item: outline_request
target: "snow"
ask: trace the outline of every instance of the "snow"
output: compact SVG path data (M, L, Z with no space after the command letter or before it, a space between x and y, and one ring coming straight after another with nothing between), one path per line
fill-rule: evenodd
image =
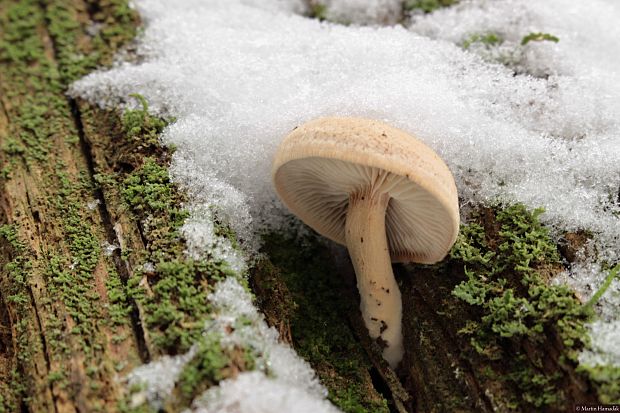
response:
M268 327L262 316L252 302L250 294L234 278L230 277L218 284L214 293L209 298L215 309L217 316L211 325L207 325L207 329L216 328L222 336L222 345L232 347L236 344L253 350L256 362L260 369L273 375L276 381L290 388L305 389L309 395L319 399L327 396L327 391L319 382L309 364L298 357L290 347L279 342L277 332L273 327ZM235 321L240 318L250 322L242 325L235 325Z
M167 397L172 393L175 383L186 364L191 360L195 353L193 348L185 354L176 356L169 356L165 355L159 358L155 361L135 368L125 379L129 388L136 386L140 386L143 390L132 394L131 402L133 409L147 402L156 410L163 409L164 403Z
M191 412L196 413L264 413L281 412L314 413L318 412L335 413L340 411L321 398L314 397L296 387L269 378L260 372L247 372L241 374L236 379L223 381L220 386L209 389L201 396L194 401Z
M190 207L190 216L181 228L181 232L187 244L187 254L193 259L198 260L211 258L217 261L227 263L230 269L236 273L244 273L247 269L247 263L248 257L241 251L235 248L229 239L216 235L214 219L212 211L202 205Z
M620 346L617 345L620 341L620 320L609 323L600 321L593 322L590 327L591 335L598 338L593 344L593 350L583 351L579 358L580 363L591 366L602 366L613 365L620 366Z
M154 113L178 118L164 133L163 142L177 146L171 170L172 179L189 192L191 217L184 229L193 255L215 250L239 271L260 246L260 231L283 228L291 221L272 191L270 163L279 141L294 127L316 117L329 115L358 116L379 119L412 133L437 151L453 171L464 210L479 203L514 202L547 209L542 218L558 238L564 231L591 230L599 262L580 262L565 277L582 296L590 297L607 274L600 270L600 261L616 262L620 257L620 46L620 6L612 0L531 2L526 0L462 1L460 5L424 16L415 15L407 26L380 27L344 26L311 20L300 15L308 11L302 0L135 0L146 26L138 45L139 62L119 62L113 69L92 74L76 83L70 93L107 106L138 104L127 98L132 92L144 95ZM348 17L351 23L370 24L388 21L380 13L391 13L397 2L385 0L331 0L326 12ZM617 290L606 293L601 310L607 327L591 327L595 348L602 353L618 348L611 332L617 332L619 297ZM244 250L241 254L215 236L209 222L215 216L236 231ZM466 51L460 46L474 34L496 33L504 40L498 45L472 44ZM522 37L535 31L559 36L559 43L544 41L520 45Z
M232 276L218 283L208 298L213 308L211 318L205 321L204 333L217 334L223 349L241 346L253 354L258 370L240 375L236 378L227 380L218 387L212 388L194 402L193 409L200 412L233 411L243 413L304 411L322 413L338 412L326 399L327 392L308 363L299 358L289 346L279 342L277 331L266 324L263 316L253 304L251 294ZM129 387L139 385L144 389L132 395L132 404L136 407L146 401L156 410L162 408L164 402L172 393L175 383L184 367L196 355L196 348L192 347L186 354L175 356L164 356L134 370L125 378ZM225 410L233 406L238 410Z

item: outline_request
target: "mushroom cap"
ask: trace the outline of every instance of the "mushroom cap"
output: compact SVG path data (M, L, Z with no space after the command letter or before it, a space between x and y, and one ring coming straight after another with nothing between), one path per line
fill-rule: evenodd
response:
M359 118L341 118L332 117L315 119L296 128L283 140L273 161L272 176L276 190L285 205L308 225L322 235L345 246L345 222L350 195L365 191L390 193L390 199L386 212L386 232L392 261L430 264L442 260L455 242L459 228L458 196L453 176L445 163L433 150L409 134L379 121Z

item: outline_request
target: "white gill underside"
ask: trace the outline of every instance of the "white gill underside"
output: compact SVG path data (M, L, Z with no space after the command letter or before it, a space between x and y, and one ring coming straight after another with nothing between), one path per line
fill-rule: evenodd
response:
M399 261L433 262L437 260L435 250L442 247L446 251L452 235L451 230L445 231L449 224L449 216L440 203L428 192L405 177L393 174L378 168L363 166L344 161L324 158L306 158L288 162L279 169L278 175L287 177L278 181L282 190L288 193L285 199L288 206L309 225L319 233L341 244L345 243L345 221L349 199L349 194L369 190L375 194L388 192L391 198L388 205L386 220L386 231L392 257Z

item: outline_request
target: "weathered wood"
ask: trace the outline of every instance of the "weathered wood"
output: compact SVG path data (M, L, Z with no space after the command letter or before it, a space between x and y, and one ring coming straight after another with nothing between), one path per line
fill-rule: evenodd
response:
M2 244L0 286L3 319L3 378L15 377L14 383L22 390L8 393L3 407L13 410L69 412L86 411L115 411L124 387L115 377L142 362L131 322L112 316L118 297L118 269L106 247L116 242L102 202L93 182L90 154L85 150L80 121L75 112L74 103L64 95L68 81L97 61L85 62L83 67L67 64L71 53L96 53L94 43L104 38L86 36L85 27L99 21L105 26L111 10L104 5L95 12L86 1L69 2L7 1L0 2L0 101L2 108L0 120L0 161L3 168L0 219L6 237Z

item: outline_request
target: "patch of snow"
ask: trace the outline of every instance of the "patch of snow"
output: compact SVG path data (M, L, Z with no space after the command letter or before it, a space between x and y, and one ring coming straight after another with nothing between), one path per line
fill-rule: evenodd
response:
M142 270L146 273L154 273L156 269L155 268L154 264L151 262L145 262L142 266Z
M238 274L243 274L247 269L246 257L244 253L233 246L231 240L216 234L213 214L210 209L201 208L199 209L190 209L190 216L181 228L181 232L187 243L187 253L191 258L196 260L205 259L213 259L227 263L231 270Z
M521 0L472 0L423 16L414 16L409 28L416 33L438 40L460 45L476 36L494 34L501 40L498 44L486 45L477 41L467 49L487 61L505 64L516 72L547 78L541 82L528 78L528 83L544 86L537 99L528 92L515 99L507 99L513 108L509 113L521 126L553 141L544 159L540 159L540 172L530 171L529 185L523 185L510 197L532 206L537 202L548 210L543 220L555 226L556 234L564 230L591 229L596 233L593 245L587 245L591 257L598 248L598 262L584 256L556 280L570 285L585 303L600 287L607 273L601 269L601 261L616 262L620 259L620 172L618 168L620 164L620 51L617 40L620 36L620 27L612 22L620 16L620 5L614 1L596 0L587 4L565 0L556 0L534 3ZM591 326L593 349L587 352L587 359L610 360L620 366L620 359L608 356L620 348L617 338L609 332L619 328L620 282L615 280L596 306L601 320ZM548 33L559 38L559 42L530 42L522 47L521 40L530 33ZM569 183L575 187L562 190L561 186ZM558 187L554 187L551 181L559 178ZM546 173L542 170L548 165L553 165Z
M287 413L291 412L300 413L335 413L339 411L324 399L308 393L287 383L270 378L261 372L248 372L240 374L237 378L224 381L217 387L211 388L193 402L191 412L198 413Z
M589 366L607 366L611 365L620 366L620 346L617 344L620 343L620 319L610 323L606 322L598 321L593 322L590 326L591 336L597 338L593 344L593 349L581 353L579 359L579 363Z
M117 245L112 244L107 241L103 241L101 244L101 247L105 256L111 256L114 252L115 250L119 249L119 246Z
M484 62L450 43L419 37L400 27L378 28L343 27L250 6L239 0L222 1L176 2L173 6L150 0L138 7L163 10L147 13L149 23L138 51L148 58L141 64L122 63L111 71L95 73L76 83L71 92L104 104L118 103L135 91L145 95L155 113L171 113L179 119L165 131L164 141L177 146L172 175L179 183L193 189L195 203L214 205L249 244L258 229L283 223L281 209L270 185L270 161L281 138L298 124L322 115L349 115L379 118L409 131L437 150L453 170L464 203L515 201L546 208L545 222L563 230L586 228L600 235L601 243L614 253L618 250L620 231L616 198L620 183L619 98L618 72L605 63L593 70L541 79L513 75L510 69ZM600 7L606 18L598 21L598 31L583 33L579 25L571 36L579 38L577 45L609 44L617 30L611 9ZM565 66L578 61L584 47L565 55ZM555 46L561 50L576 47L567 36ZM559 0L553 10L575 10ZM540 31L554 31L540 23ZM539 6L523 3L529 10ZM590 15L598 9L588 6ZM601 48L600 57L610 49ZM619 57L606 57L603 62Z
M88 201L87 204L87 208L90 210L95 210L101 203L102 202L98 199L93 199L95 200Z
M129 388L133 386L140 386L141 390L133 394L131 399L132 407L137 407L147 401L155 410L162 409L165 401L172 392L176 381L186 364L191 360L195 353L195 349L190 349L186 354L174 356L169 356L165 355L156 360L144 365L135 368L125 379Z
M209 299L215 308L217 315L211 325L206 328L212 329L215 325L222 334L222 345L229 346L239 345L253 350L256 355L256 360L261 369L274 375L276 380L289 386L304 389L316 397L327 397L327 390L321 385L309 364L298 357L290 346L280 343L278 339L279 335L275 329L267 325L263 316L253 304L251 295L242 287L236 279L229 277L217 285L215 292L210 295ZM240 317L249 322L241 325L234 324Z

